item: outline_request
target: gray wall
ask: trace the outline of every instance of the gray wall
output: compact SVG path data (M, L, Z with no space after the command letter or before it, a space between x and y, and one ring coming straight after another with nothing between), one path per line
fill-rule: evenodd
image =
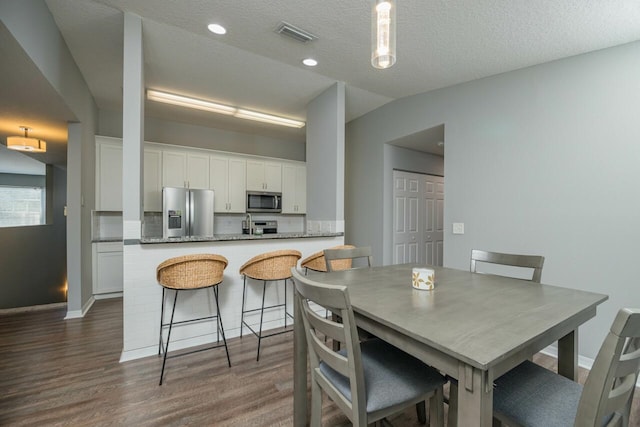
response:
M0 1L0 11L4 24L41 72L43 76L57 92L77 118L79 122L69 125L69 146L76 152L68 154L67 165L68 198L67 236L68 284L68 311L76 315L92 296L91 241L91 209L94 204L95 194L95 132L97 128L97 109L93 98L58 29L48 8L43 0ZM13 241L18 246L24 241Z
M19 227L0 228L0 268L2 275L0 282L0 309L61 302L67 301L64 287L66 280L66 220L63 214L66 197L66 171L57 167L48 167L47 188L53 191L53 204L46 209L52 213L52 222L46 225Z
M610 300L599 307L597 317L581 328L580 354L593 359L618 308L625 306L640 307L637 272L640 207L638 184L640 180L640 127L637 120L640 107L640 41L625 45L496 76L396 101L350 123L347 128L347 218L349 240L358 244L385 226L383 217L384 167L383 145L396 138L444 123L446 127L445 150L445 266L468 270L470 249L474 248L519 253L543 254L546 258L542 282L609 294ZM465 222L465 234L454 236L451 232L452 222Z
M43 175L12 174L8 173L0 173L0 185L14 186L35 187L44 187L46 183L46 177Z
M259 135L247 134L175 122L165 121L150 117L145 117L145 141L187 146L208 149L279 158L303 161L305 160L305 145L303 141L288 141L271 138ZM122 113L104 110L99 111L99 125L98 134L108 136L122 138Z

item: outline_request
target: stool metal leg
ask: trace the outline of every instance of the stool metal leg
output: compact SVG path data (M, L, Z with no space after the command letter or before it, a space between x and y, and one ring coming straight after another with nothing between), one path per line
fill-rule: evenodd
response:
M176 290L175 289L175 294L171 317L169 327L167 342L167 344L164 350L164 355L162 367L160 380L159 385L162 385L164 371L167 357L170 338L173 322L178 293L180 291Z
M262 303L260 319L260 325L258 337L258 344L257 357L256 361L259 361L260 352L260 348L262 336L263 317L264 311L264 307L266 291L266 285L267 281L265 279L263 282L263 290Z
M231 367L230 357L227 344L221 317L218 299L218 289L216 285L214 288L214 293L217 312L217 320L218 330L221 331L222 335L223 342L225 347L226 354L228 361L228 366Z
M240 337L244 336L243 335L244 317L245 309L246 289L246 275L244 275L243 278L243 296L242 300L241 321L241 326Z
M158 356L162 355L161 354L162 344L162 338L163 326L164 316L165 296L165 289L163 286L162 291L161 311L160 326L159 341L158 352Z
M287 324L287 280L285 277L284 282L284 326L286 330Z

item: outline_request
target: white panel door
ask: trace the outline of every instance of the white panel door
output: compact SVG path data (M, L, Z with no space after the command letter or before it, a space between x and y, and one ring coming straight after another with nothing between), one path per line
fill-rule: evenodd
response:
M210 180L209 171L209 163L210 159L208 154L193 153L189 153L187 157L187 177L188 187L192 189L209 189Z
M238 213L245 213L246 209L246 160L239 158L230 158L228 168L228 192L229 212Z
M186 187L187 181L186 173L187 165L187 157L185 152L162 151L162 179L163 187Z
M228 158L224 157L212 156L210 158L210 179L209 186L214 192L214 212L229 212L228 193Z
M443 227L444 183L443 177L400 171L394 171L393 175L394 185L394 208L393 221L394 229L393 252L393 263L398 264L411 262L443 266Z
M419 255L419 240L420 236L419 229L419 185L420 181L415 177L409 176L406 172L394 171L394 263L420 262Z

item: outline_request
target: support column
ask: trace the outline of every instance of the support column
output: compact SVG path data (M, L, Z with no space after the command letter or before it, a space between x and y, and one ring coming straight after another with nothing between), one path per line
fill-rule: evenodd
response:
M326 231L331 232L344 232L344 217L345 131L345 82L338 82L310 102L307 108L306 160L307 170L307 231L312 232Z

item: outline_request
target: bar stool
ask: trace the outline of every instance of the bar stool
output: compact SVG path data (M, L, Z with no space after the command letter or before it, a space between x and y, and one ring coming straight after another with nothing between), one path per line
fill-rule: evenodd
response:
M158 355L164 354L159 385L162 385L165 366L168 355L170 338L173 325L182 324L210 319L216 319L216 345L172 356L175 357L224 346L229 367L231 366L230 359L222 322L218 300L218 285L222 283L224 270L228 264L228 260L224 256L212 254L198 254L177 257L168 259L160 264L157 268L157 281L163 287L162 298ZM175 309L179 291L198 290L199 289L212 289L216 308L216 315L174 322ZM169 290L175 290L170 322L164 324L165 294ZM163 330L168 327L166 347L163 341ZM219 344L220 334L222 335L223 345Z
M264 310L273 308L284 307L284 327L287 328L287 315L293 319L293 315L287 312L286 306L287 296L286 282L291 276L291 268L296 266L298 261L301 257L301 253L296 250L279 250L258 255L247 261L239 270L240 274L244 276L243 283L243 294L241 318L241 338L243 333L243 326L246 326L258 339L257 361L259 361L261 340L268 337L292 331L291 329L263 335L262 330L264 314ZM263 281L262 304L260 308L245 310L246 298L246 284L247 278ZM283 304L277 304L265 307L265 303L266 287L267 281L279 281L284 279L284 292L285 298ZM244 319L245 313L255 312L260 310L260 323L259 330L257 333Z
M314 253L301 261L301 268L305 268L305 276L309 270L320 272L327 272L326 263L323 250L318 252ZM352 259L345 259L343 260L337 260L332 263L332 267L334 271L351 269ZM352 249L356 246L350 245L339 245L328 249Z

